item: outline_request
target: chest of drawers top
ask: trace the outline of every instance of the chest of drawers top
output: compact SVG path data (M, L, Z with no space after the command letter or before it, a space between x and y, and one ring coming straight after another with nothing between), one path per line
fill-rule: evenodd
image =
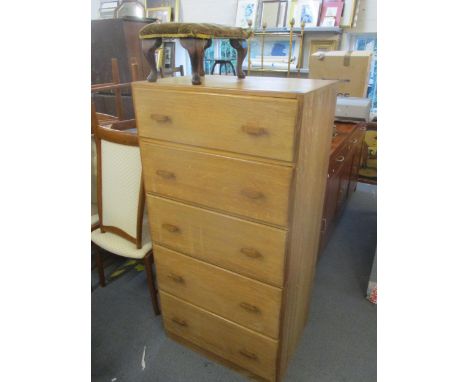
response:
M334 81L290 79L261 77L247 78L242 81L230 76L206 76L203 85L193 86L189 77L176 77L166 78L155 83L137 82L133 84L133 91L140 137L239 154L288 162L295 162L298 128L301 116L302 96L327 86Z

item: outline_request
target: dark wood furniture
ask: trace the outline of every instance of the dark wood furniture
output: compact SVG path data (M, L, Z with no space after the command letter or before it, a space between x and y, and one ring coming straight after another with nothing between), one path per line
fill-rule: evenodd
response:
M112 72L110 64L112 58L116 58L119 63L120 80L125 83L131 81L132 75L131 66L134 62L139 66L137 78L139 80L145 79L150 71L150 68L143 55L139 38L139 30L152 21L142 21L123 19L108 19L106 20L92 20L91 27L91 83L94 84L99 83L99 84L112 82Z
M319 252L322 253L342 213L347 200L356 189L359 175L359 171L362 154L363 141L366 129L366 123L351 123L335 122L336 128L336 133L333 138L331 148L325 201L323 210Z

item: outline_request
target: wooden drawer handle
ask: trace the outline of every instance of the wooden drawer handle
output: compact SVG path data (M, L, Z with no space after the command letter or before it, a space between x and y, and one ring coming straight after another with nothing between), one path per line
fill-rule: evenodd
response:
M239 353L245 357L253 360L257 360L258 358L256 354L243 349L238 351L240 352Z
M163 223L161 227L168 231L172 233L175 233L180 232L179 226L178 228L177 226L167 223Z
M345 159L345 157L341 155L342 156L340 156L335 159L337 163L338 162L343 162Z
M253 248L247 248L245 247L240 249L240 252L244 254L249 257L254 258L259 258L263 257L261 253L255 249Z
M181 284L185 283L185 280L181 276L173 274L174 273L170 273L167 277L178 283L182 283Z
M262 192L250 189L244 189L243 191L242 189L242 194L251 199L258 200L256 199L260 199L264 197L264 195Z
M158 170L157 169L156 174L165 179L175 179L175 174L172 172L164 170Z
M243 125L245 126L242 126L242 130L246 133L253 136L258 136L267 135L268 133L266 129L261 127L247 125Z
M250 303L241 302L239 305L244 309L250 312L255 313L260 313L260 309L256 306L249 304Z
M186 327L188 326L186 322L186 321L180 319L176 317L173 317L171 320L175 323L181 326Z
M159 123L169 123L171 122L171 118L170 117L166 115L156 114L151 114L150 118L153 120L154 120Z

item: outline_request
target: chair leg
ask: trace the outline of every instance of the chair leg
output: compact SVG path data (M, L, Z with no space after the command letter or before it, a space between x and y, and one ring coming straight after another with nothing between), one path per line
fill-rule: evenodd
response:
M147 283L151 298L153 308L155 315L159 315L160 311L158 306L157 295L157 290L155 286L155 281L154 279L152 265L154 261L152 251L144 256L144 263L147 280Z
M104 269L104 267L100 251L98 247L96 245L95 248L96 263L99 277L99 283L101 287L105 287L106 285Z

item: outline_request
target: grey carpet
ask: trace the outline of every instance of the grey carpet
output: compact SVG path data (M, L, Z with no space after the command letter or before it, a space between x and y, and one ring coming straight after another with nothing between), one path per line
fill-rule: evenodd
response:
M359 183L357 192L352 196L342 217L318 265L310 310L309 320L297 350L291 361L285 378L285 382L337 382L341 381L354 382L376 381L376 307L365 299L366 289L376 245L376 187ZM104 288L96 288L92 294L92 381L97 382L226 382L245 381L244 377L168 339L164 334L160 317L154 317L144 273L130 270ZM145 368L142 367L142 357L145 348Z

